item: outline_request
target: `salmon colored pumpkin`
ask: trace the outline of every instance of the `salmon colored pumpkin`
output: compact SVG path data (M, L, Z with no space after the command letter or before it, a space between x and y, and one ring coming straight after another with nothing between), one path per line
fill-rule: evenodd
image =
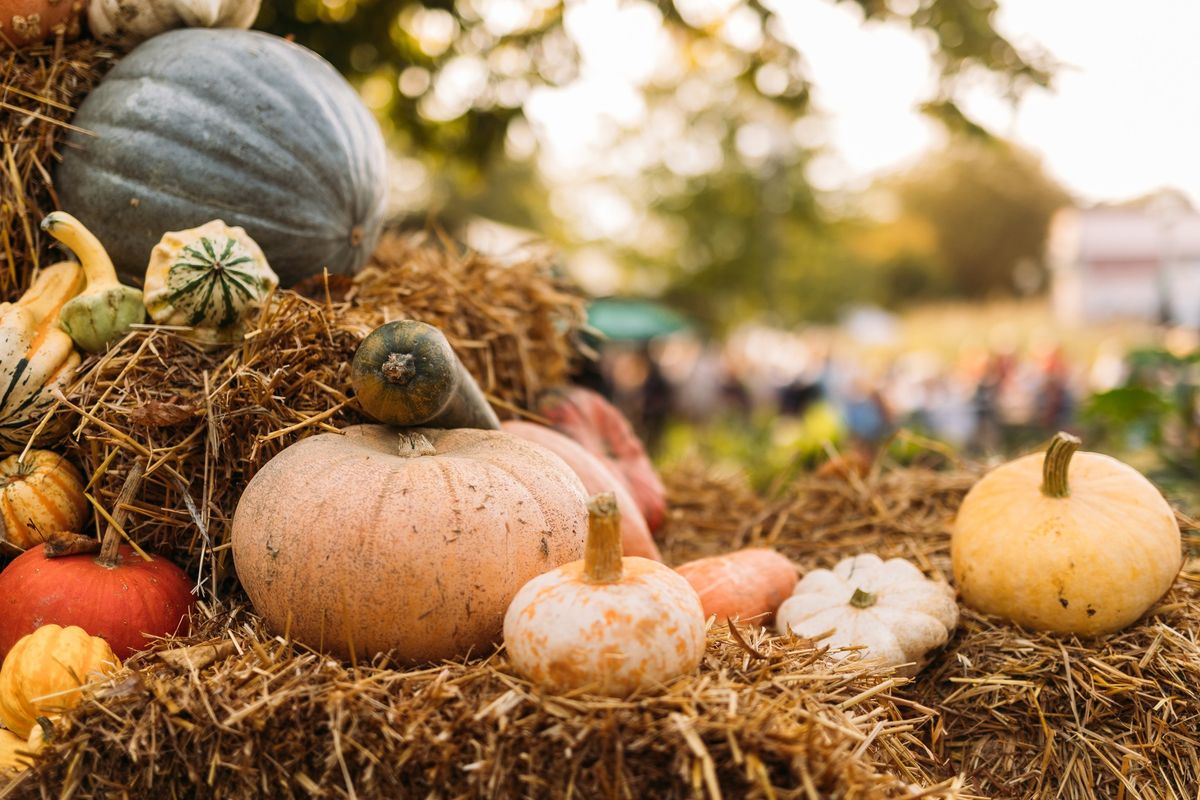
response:
M581 387L571 386L550 390L539 399L538 412L549 420L553 427L576 441L611 467L624 481L636 501L651 532L657 532L666 520L666 492L661 480L650 461L643 445L622 413L598 393Z
M532 577L582 556L586 530L586 497L579 480L557 456L504 432L469 429L413 429L402 432L382 426L366 425L307 438L285 449L254 475L240 500L232 524L233 555L239 577L256 609L274 629L313 647L348 656L369 657L388 650L400 661L422 662L484 652L500 639L504 612L516 591Z
M68 39L79 35L82 12L86 4L84 0L0 0L0 51L12 45L19 47L37 43L61 31Z
M621 520L623 556L636 556L662 561L661 555L635 501L622 480L613 473L611 469L577 443L564 435L544 426L524 421L504 421L501 426L504 431L544 447L563 459L580 479L589 496L611 491L616 498Z
M788 559L773 550L765 548L750 548L727 554L699 559L679 566L675 569L687 579L699 595L706 615L716 615L718 623L733 618L762 625L770 625L777 609L792 593L798 579L797 569Z
M46 623L79 626L92 635L104 638L122 660L147 646L147 637L186 634L194 599L189 578L178 566L158 556L143 557L128 546L121 546L121 535L113 525L108 526L98 555L87 553L56 556L50 544L29 549L0 572L0 659L24 636ZM127 515L123 507L134 500L143 468L138 461L130 472L113 514L120 525Z
M48 716L78 705L83 697L83 686L119 669L120 663L105 640L88 635L83 629L73 626L63 627L51 624L41 627L21 639L8 653L0 670L0 720L7 728L23 738L28 738L39 716Z
M1173 510L1155 487L1136 470L1106 455L1077 451L1081 443L1075 436L1058 433L1046 452L1028 455L992 470L971 489L958 511L951 542L952 569L965 604L1035 629L1090 636L1118 631L1140 618L1169 590L1182 565L1182 538Z
M0 539L18 549L25 549L44 541L49 535L59 531L79 531L86 519L87 505L80 473L66 458L50 451L30 450L23 459L14 454L0 462Z
M619 513L612 493L597 496L589 505L589 530L585 558L534 578L518 592L504 619L504 640L514 668L534 683L554 693L584 690L618 697L655 688L697 669L705 648L705 618L698 596L685 579L663 564L639 557L622 557Z

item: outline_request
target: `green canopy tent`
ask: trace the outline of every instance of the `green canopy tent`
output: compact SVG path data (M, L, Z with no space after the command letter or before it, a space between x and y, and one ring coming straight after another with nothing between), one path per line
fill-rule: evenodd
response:
M688 321L680 314L653 301L641 299L623 298L603 298L592 301L588 307L588 326L612 341L644 341L684 330L690 327Z

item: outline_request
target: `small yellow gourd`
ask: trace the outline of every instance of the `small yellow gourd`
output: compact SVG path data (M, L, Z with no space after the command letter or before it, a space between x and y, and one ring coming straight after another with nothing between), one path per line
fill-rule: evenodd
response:
M1112 633L1136 621L1168 591L1182 565L1181 533L1171 507L1153 485L1136 470L1106 455L1078 451L1080 439L1060 432L1045 453L1030 454L992 470L969 491L958 513L951 541L953 572L964 602L975 609L1000 616L1030 628L1089 636Z
M53 391L66 389L80 360L70 336L58 326L58 314L63 305L84 288L84 274L79 265L72 262L62 262L43 269L26 293L15 303L0 304L0 453L7 454L18 452L24 448L55 401ZM69 416L60 414L43 427L35 444L48 444L63 436L69 425Z
M240 227L231 227L218 219L193 229L166 233L152 251L144 286L146 307L152 319L160 324L190 327L190 338L206 344L226 344L241 341L245 320L257 310L279 283L278 278L269 265L261 249Z
M0 781L8 774L26 770L32 765L32 761L28 754L34 752L27 740L8 730L0 729Z
M135 325L143 322L145 315L141 290L120 284L113 263L102 244L78 219L64 212L57 211L45 216L40 227L73 251L80 261L86 278L86 287L81 293L64 303L58 315L61 327L67 332L78 347L90 353L101 353L121 339Z
M19 640L9 652L0 668L0 721L11 731L27 741L39 716L49 716L78 705L83 698L83 687L98 678L116 671L121 664L105 640L88 634L81 628L73 626L63 627L51 624L43 626Z

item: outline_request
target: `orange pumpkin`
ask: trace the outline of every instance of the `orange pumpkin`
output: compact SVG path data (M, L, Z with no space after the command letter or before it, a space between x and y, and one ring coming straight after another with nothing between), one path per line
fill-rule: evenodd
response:
M43 626L20 640L7 655L0 671L0 721L17 735L27 739L39 716L47 716L77 705L82 699L82 687L99 676L109 674L120 667L120 663L105 640L88 634L82 629L74 626L63 627L51 624Z
M20 46L37 43L48 37L63 32L69 39L79 36L81 13L85 5L84 0L0 0L0 50L6 49L10 44Z
M626 488L623 480L615 475L608 466L568 437L544 426L528 422L512 420L501 423L502 430L544 447L563 459L580 479L589 496L609 491L615 495L621 521L623 556L636 556L662 561L661 556L635 500Z
M733 618L762 625L770 625L777 609L792 593L798 579L796 567L785 557L769 548L749 548L727 554L700 559L678 566L677 571L686 578L700 596L706 615L716 615L718 623Z
M368 657L387 651L408 662L429 661L482 652L500 638L503 615L514 594L528 579L582 555L586 525L586 497L579 480L561 460L539 447L502 432L471 429L414 429L402 432L384 426L366 425L311 437L285 449L254 475L240 500L232 524L233 555L238 574L257 611L277 630L309 645L344 656Z
M81 476L74 466L62 456L46 450L31 450L22 461L17 454L0 461L0 540L20 549L26 549L45 540L49 535L61 531L80 531L86 519L87 506Z
M35 749L27 741L9 730L0 729L0 778L4 777L6 772L15 772L27 769L33 764L30 755Z

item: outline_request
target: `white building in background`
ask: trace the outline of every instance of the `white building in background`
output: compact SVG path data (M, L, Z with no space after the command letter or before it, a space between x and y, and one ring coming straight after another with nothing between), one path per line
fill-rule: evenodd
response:
M1069 209L1059 212L1052 221L1047 251L1053 280L1052 295L1057 316L1066 322L1080 323L1122 319L1162 321L1200 328L1200 214L1178 193L1164 192L1126 204Z

